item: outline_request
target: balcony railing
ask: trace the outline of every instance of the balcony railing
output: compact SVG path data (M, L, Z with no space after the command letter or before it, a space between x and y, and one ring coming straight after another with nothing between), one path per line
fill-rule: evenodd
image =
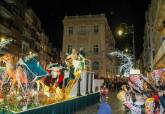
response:
M23 32L23 27L22 29L21 25L19 25L16 21L9 19L7 19L3 17L0 15L0 20L1 24L2 24L8 28L13 28L21 33Z

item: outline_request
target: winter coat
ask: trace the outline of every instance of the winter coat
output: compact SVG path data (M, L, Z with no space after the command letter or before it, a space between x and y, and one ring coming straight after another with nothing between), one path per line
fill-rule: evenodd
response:
M112 114L112 111L110 105L106 102L101 102L103 103L99 104L99 108L97 114Z

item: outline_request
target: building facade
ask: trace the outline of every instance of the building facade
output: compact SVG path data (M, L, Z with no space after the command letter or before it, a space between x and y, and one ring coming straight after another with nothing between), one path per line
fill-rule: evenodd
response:
M165 30L165 1L163 0L152 0L150 6L149 4L149 9L150 10L146 11L146 19L145 30L144 43L144 47L143 58L145 63L144 64L145 67L150 66L151 69L154 69L157 65L161 63L161 64L165 64Z
M83 49L87 58L87 59L91 60L92 67L92 71L94 71L96 76L101 77L106 77L109 75L113 75L115 69L114 68L114 61L108 59L107 54L113 50L114 50L115 46L115 41L109 26L106 18L104 14L101 14L97 15L92 15L72 16L65 16L63 22L64 27L63 38L63 45L61 54L61 58L64 59L66 54L66 52L70 52L71 49L75 49L78 51L81 49Z
M20 1L10 0L1 0L0 3L0 36L1 40L4 39L12 39L16 42L15 43L11 43L13 44L9 46L7 50L5 50L1 51L1 54L8 52L8 53L12 53L17 58L19 58L21 50L21 42L23 30L24 21L24 17L25 11L24 7L26 7L26 0L20 3Z
M17 60L21 57L23 57L30 53L37 53L40 61L43 63L41 64L45 64L51 61L52 57L52 48L49 44L48 36L44 33L44 31L41 27L41 22L33 10L27 7L27 1L25 0L1 0L0 3L0 39L13 39L14 41L15 42L10 45L9 45L7 50L1 51L1 54L10 53L14 55Z

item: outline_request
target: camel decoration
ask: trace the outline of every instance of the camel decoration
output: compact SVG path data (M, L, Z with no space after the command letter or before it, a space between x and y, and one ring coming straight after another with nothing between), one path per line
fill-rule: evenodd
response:
M14 56L10 54L6 54L0 58L0 61L5 63L6 65L5 73L11 80L12 85L16 85L17 83L18 88L22 88L22 85L27 84L31 82L33 82L37 79L34 79L38 76L40 76L42 77L47 76L47 73L43 71L43 69L39 67L39 68L35 66L39 66L40 65L33 66L29 64L29 65L28 67L28 62L31 63L29 62L35 61L34 56L35 56L37 55L26 56L24 59L20 58L18 62L15 62L14 60ZM34 69L38 70L39 71L34 71ZM37 74L35 73L40 72ZM33 62L32 64L34 65ZM43 76L41 76L42 74Z
M16 68L16 63L14 61L14 57L10 54L6 54L0 58L0 61L5 63L6 65L5 74L7 75L4 77L9 77L7 78L11 79L11 81L12 85L16 85L16 83L18 84L18 88L22 87L22 84L25 83L25 84L27 83L27 79L25 73L23 71L22 67L20 66Z

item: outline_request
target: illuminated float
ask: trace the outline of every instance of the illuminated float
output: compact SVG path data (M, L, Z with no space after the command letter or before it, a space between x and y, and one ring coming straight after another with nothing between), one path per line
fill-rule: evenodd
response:
M90 71L88 70L90 66L85 63L89 62L85 57L80 54L78 56L77 51L73 49L71 54L66 57L65 63L60 64L58 63L50 63L45 70L43 68L37 60L37 55L35 54L31 54L23 58L20 58L18 62L14 62L13 55L9 54L4 54L1 58L0 56L0 61L5 63L5 67L1 67L0 72L0 90L1 88L0 95L0 108L4 110L8 110L12 112L22 112L35 108L64 101L77 97L79 91L79 95L85 95L85 93L88 93L89 88L92 93L93 90L92 85L93 83L94 73L90 73ZM84 87L88 90L83 90L79 87L80 85ZM86 81L90 82L92 86L87 86L86 84L90 85ZM83 84L79 82L80 78L81 77ZM90 78L87 80L86 77Z

